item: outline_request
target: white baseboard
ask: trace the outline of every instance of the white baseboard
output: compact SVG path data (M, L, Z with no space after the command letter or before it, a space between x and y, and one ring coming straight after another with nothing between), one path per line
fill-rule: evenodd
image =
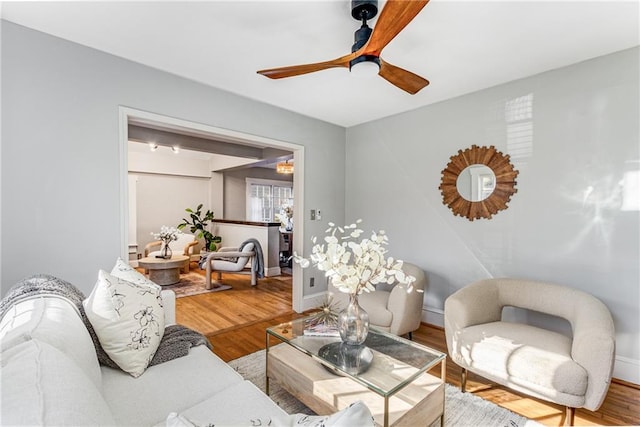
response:
M632 383L637 385L640 384L640 360L634 359L629 358L621 356L616 356L614 368L613 373L613 377L624 381Z
M318 307L325 301L327 292L325 291L314 294L304 296L303 303L303 311Z
M444 310L432 307L424 307L423 305L421 320L422 318L422 322L436 326L444 327Z
M264 273L265 273L265 277L280 276L281 274L281 269L278 265L278 267L273 267L265 268Z
M613 378L619 379L634 384L640 384L640 360L633 359L621 356L616 356L613 374ZM444 310L432 307L423 307L422 314L422 322L435 326L444 327Z

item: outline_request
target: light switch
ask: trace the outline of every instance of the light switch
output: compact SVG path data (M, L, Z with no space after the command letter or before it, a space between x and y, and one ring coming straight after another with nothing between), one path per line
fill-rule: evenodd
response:
M317 210L314 209L310 210L310 220L314 221L315 219L316 221L316 211Z

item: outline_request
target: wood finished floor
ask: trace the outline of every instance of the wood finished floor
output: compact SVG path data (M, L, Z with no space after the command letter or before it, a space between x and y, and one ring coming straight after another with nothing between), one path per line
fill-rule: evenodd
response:
M256 287L251 287L248 275L223 275L224 283L233 286L231 290L180 298L176 302L177 322L205 334L214 347L214 352L226 362L265 348L265 328L302 316L291 310L291 276L261 279ZM614 381L601 408L596 412L580 409L576 411L575 425L640 426L640 387L618 381ZM467 389L485 399L547 426L557 426L563 423L562 407L516 393L500 386L494 385L480 377L470 374ZM446 352L444 332L441 328L423 323L413 334L413 339L418 343ZM446 382L456 386L460 385L460 369L448 358ZM201 271L196 267L192 271Z

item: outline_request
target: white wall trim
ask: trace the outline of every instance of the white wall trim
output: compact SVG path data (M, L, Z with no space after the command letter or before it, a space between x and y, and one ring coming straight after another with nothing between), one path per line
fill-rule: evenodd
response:
M128 261L128 248L129 240L128 236L129 226L129 211L128 188L129 173L128 172L128 122L129 116L133 111L119 105L119 153L120 163L119 167L120 181L120 225L120 238L121 258Z
M326 299L328 291L324 291L310 295L304 297L303 311L304 311L319 307Z
M444 311L441 309L433 307L423 306L422 310L422 314L421 318L422 322L435 326L444 327Z
M629 382L640 386L640 360L634 359L629 358L621 356L615 356L615 363L613 373L614 378Z
M294 205L294 216L298 218L304 218L304 146L302 145L241 132L212 126L171 117L119 105L119 125L120 183L120 238L121 256L126 260L128 253L128 191L127 187L128 177L128 125L130 121L140 124L160 124L168 128L197 130L216 137L217 139L234 143L250 143L292 151L294 155L294 199L301 202ZM304 312L303 273L299 266L295 265L293 269L292 309L297 312ZM304 233L304 221L299 221L296 225L296 231L293 244L295 252L302 253L302 245Z
M281 275L281 268L279 267L273 267L269 268L266 268L264 273L265 275L265 277L270 277L277 276Z

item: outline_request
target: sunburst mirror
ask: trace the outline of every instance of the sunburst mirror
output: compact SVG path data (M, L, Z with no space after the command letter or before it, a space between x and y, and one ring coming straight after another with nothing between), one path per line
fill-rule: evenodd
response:
M449 207L456 214L471 220L484 218L489 219L498 212L505 209L513 194L517 192L515 188L518 171L514 169L509 159L509 155L504 155L493 146L483 147L473 145L465 150L459 150L457 154L450 157L450 161L442 172L441 184L439 188L443 197L443 203Z

